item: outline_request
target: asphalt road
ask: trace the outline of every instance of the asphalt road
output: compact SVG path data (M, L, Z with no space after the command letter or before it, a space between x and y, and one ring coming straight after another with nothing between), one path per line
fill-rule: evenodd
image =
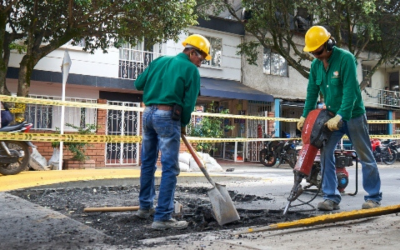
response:
M330 249L346 248L353 249L397 249L400 242L400 216L394 214L372 218L315 227L281 230L282 231L256 233L240 236L235 236L233 231L213 231L192 235L183 235L171 237L144 240L142 249L190 249L197 250L214 249L218 250L225 249ZM89 227L49 209L41 207L4 192L0 192L0 205L3 209L0 213L0 238L0 249L131 249L129 248L109 245L105 241L110 238L102 232ZM286 199L293 184L293 174L291 169L284 165L279 168L270 168L257 164L223 162L221 166L225 169L234 168L234 172L213 173L215 181L226 185L229 190L235 190L243 194L249 194L272 198L268 200L256 201L245 204L243 208L279 210L286 206ZM383 199L382 204L384 206L400 204L399 188L400 180L400 163L392 165L379 165L382 184ZM350 211L360 209L365 193L362 188L361 177L361 165L359 168L358 194L354 196L344 194L341 204L341 211ZM202 175L187 175L178 178L178 185L197 186L211 186ZM350 182L345 192L353 193L355 189L355 166L348 168ZM301 206L292 209L298 211L318 215L323 212L311 211L309 206ZM305 193L300 198L305 201L313 197L314 193ZM96 180L94 185L104 184L109 186L110 180ZM310 205L316 206L318 202L322 201L322 197L318 196ZM81 185L89 186L92 181L82 181ZM78 182L62 183L62 185L78 185ZM128 181L132 184L138 177L131 177ZM111 183L120 184L118 179L113 179ZM125 176L123 182L127 181Z
M251 194L263 196L269 196L274 198L274 202L266 205L270 209L282 209L286 204L286 199L293 185L293 173L288 165L282 164L280 168L266 167L260 164L234 165L236 164L222 163L223 169L234 168L234 171L225 173L231 176L245 176L255 178L261 178L261 181L250 182L242 183L238 182L230 183L225 183L229 189L234 189L241 193ZM392 165L378 165L381 179L381 190L383 194L382 206L384 206L400 204L400 194L399 190L400 184L400 161ZM346 211L360 209L366 194L362 186L362 177L361 164L358 164L358 177L357 194L353 196L347 194L354 194L356 190L356 166L346 168L349 174L349 183L345 190L345 194L342 195L341 210ZM306 192L300 198L305 201L310 200L315 194ZM315 206L324 199L319 195L311 204ZM297 209L309 209L309 207L298 207ZM307 184L303 179L303 186Z

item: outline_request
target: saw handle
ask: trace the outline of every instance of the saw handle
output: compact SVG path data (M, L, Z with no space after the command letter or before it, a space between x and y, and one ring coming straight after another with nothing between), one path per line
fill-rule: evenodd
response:
M196 153L193 148L187 140L185 135L183 134L181 134L182 139L184 143L190 152L200 169L203 173L207 179L212 185L214 188L215 186L215 182L212 180L200 159L198 157Z

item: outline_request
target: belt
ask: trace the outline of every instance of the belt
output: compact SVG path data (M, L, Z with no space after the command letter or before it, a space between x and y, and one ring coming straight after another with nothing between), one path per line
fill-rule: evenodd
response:
M168 105L153 105L156 107L160 110L168 111L173 109L173 107Z

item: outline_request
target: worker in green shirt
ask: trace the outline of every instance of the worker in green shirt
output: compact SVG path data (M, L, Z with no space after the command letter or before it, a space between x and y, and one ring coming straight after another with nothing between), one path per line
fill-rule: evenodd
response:
M146 219L154 214L153 229L162 230L171 228L184 229L189 225L186 221L177 221L171 217L174 207L174 195L178 176L180 172L178 161L181 133L185 133L185 127L189 122L200 91L200 76L198 68L204 60L210 60L210 43L206 38L200 35L195 34L187 37L183 43L184 51L175 56L165 56L155 59L136 80L134 84L137 90L143 90L143 101L146 107L143 114L142 123L142 159L139 196L140 208L136 215L140 218ZM161 152L162 175L159 190L158 203L155 210L153 206L155 195L155 181L154 177L159 151Z
M306 117L311 110L315 109L318 97L322 94L327 109L336 115L325 124L333 133L323 149L321 151L321 162L324 169L322 188L324 195L324 201L318 204L318 210L329 211L340 209L339 204L341 200L341 195L337 188L338 184L335 167L334 151L344 134L348 136L352 143L357 154L361 161L363 176L363 187L367 194L364 198L365 202L361 205L363 209L379 207L382 197L380 190L381 183L379 173L375 159L372 152L365 109L362 98L358 80L356 67L357 63L355 56L348 51L335 46L335 41L324 27L320 26L313 26L307 32L305 36L305 46L303 50L312 54L316 58L312 61L304 110L296 127L301 131ZM343 121L343 125L339 127L340 121Z

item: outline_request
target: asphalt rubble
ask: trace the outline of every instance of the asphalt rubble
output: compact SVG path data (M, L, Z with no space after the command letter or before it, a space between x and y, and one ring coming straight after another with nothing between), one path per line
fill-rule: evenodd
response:
M128 245L112 244L113 237L100 230L96 229L89 224L83 223L57 211L33 203L7 192L1 192L0 197L0 205L2 209L0 216L0 234L2 239L0 243L0 249L175 249L199 250L204 249L306 249L339 249L343 248L356 249L397 249L400 242L400 216L395 214L317 226L244 234L237 234L237 232L246 231L249 227L242 227L190 233L180 232L175 235L144 239L140 240L140 244ZM280 210L285 204L285 200L292 180L290 173L286 175L277 174L281 171L291 172L287 169L280 169L275 173L270 173L268 178L254 178L254 172L247 176L245 171L239 171L249 167L235 164L231 164L223 167L231 170L233 165L235 175L215 177L215 181L230 186L244 194L249 193L271 197L273 199L251 204L252 209L265 209ZM51 186L59 188L75 186L102 185L107 186L118 181L116 180L105 180L94 183L67 183ZM194 187L201 187L205 185L203 180L194 178L183 178L178 180L178 185ZM120 183L127 181L130 184L135 184L135 180L124 180ZM271 186L267 190L260 183ZM355 202L361 204L362 196ZM318 215L318 212L310 212L311 215ZM240 209L244 209L246 205L241 205ZM342 210L350 209L344 206ZM343 201L349 198L344 196Z

